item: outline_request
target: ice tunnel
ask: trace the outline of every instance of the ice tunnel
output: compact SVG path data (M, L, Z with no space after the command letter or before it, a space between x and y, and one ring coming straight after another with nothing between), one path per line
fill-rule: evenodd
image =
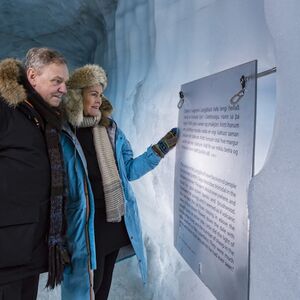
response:
M300 39L300 2L296 0L283 1L275 0L92 0L47 1L35 0L3 0L0 4L1 25L0 30L0 58L14 57L22 59L29 48L45 46L57 49L67 58L70 70L87 63L101 64L108 74L109 84L105 93L111 100L114 106L114 118L130 140L135 154L140 154L150 145L157 142L170 128L177 126L178 112L178 93L182 84L252 60L258 59L258 72L277 66L277 73L258 82L258 97L256 137L256 174L250 184L248 197L250 241L250 300L297 300L300 294L300 244L298 236L300 228L299 180L300 176L300 105L299 99ZM158 168L133 184L139 206L148 258L149 278L147 285L143 285L138 271L136 259L132 258L116 264L109 300L184 300L211 300L216 299L212 293L194 273L174 248L173 233L173 199L175 150L162 161ZM60 288L51 292L44 290L46 276L42 275L38 299L60 300Z

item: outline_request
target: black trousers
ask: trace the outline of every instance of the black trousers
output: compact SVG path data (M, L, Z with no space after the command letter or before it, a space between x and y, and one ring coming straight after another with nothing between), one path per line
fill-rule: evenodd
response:
M36 300L37 298L38 286L39 278L39 274L32 276L16 281L4 285L0 285L0 300Z
M99 259L97 256L97 268L94 272L94 286L95 300L107 300L112 280L112 278L114 267L118 254L119 250L117 250L113 252L106 255ZM2 300L1 297L0 300Z

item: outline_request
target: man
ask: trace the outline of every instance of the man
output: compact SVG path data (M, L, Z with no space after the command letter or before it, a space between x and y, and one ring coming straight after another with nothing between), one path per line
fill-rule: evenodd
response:
M66 62L62 55L56 51L46 48L33 48L28 51L24 66L19 61L12 59L3 60L0 64L0 300L29 300L36 299L38 284L39 274L48 271L48 279L47 286L53 288L62 281L63 264L68 260L64 245L64 228L63 207L65 186L64 181L63 163L59 146L59 134L61 126L61 113L59 107L62 98L66 93L66 81L69 75Z

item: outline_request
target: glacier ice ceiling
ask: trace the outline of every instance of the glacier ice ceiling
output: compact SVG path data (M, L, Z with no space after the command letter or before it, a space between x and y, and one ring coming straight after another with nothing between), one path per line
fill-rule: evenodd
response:
M299 25L300 3L296 0L284 1L272 0L85 0L53 1L31 0L1 0L0 5L0 58L13 57L22 58L30 47L45 46L56 48L66 56L71 69L87 63L99 63L108 72L109 86L106 93L114 105L114 117L129 139L136 154L143 152L150 144L154 143L168 130L177 124L178 109L176 105L181 84L215 73L257 58L259 72L277 66L277 74L258 82L257 150L257 173L250 186L249 201L251 253L250 262L250 300L270 299L275 300L288 299L295 300L300 298L299 263L300 244L297 237L300 228L299 203L300 186L297 180L300 176L299 154L300 150L299 122L300 106L298 99L299 76L300 30ZM214 300L214 296L190 269L173 247L173 189L175 150L154 171L133 184L138 200L148 255L149 282L145 287L140 280L136 260L132 258L117 264L109 300L142 300L184 300ZM38 299L60 300L59 289L50 293L42 288L45 283L43 275Z
M14 0L13 1L5 0L0 2L1 24L0 34L1 44L0 58L11 57L15 57L22 58L28 49L32 47L46 46L58 49L67 57L71 67L76 67L86 63L93 63L95 60L103 62L107 51L108 44L107 39L108 31L114 22L114 13L118 2L114 0L98 1L88 1L72 0L65 2L61 2L53 0L47 1L34 0L30 1Z

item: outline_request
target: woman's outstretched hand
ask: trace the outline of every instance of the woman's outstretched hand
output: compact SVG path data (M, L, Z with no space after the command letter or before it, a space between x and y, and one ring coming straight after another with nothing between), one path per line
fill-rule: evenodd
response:
M176 144L177 143L179 131L178 128L173 128L161 139L160 139L158 143L152 146L153 150L161 157L163 158Z

